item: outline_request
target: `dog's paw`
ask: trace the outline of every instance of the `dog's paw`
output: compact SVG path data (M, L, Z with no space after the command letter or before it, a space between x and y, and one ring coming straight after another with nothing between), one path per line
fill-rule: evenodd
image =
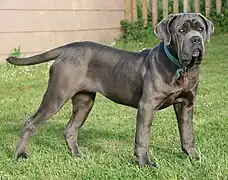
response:
M73 157L75 157L79 158L83 157L83 154L80 152L78 152L70 155Z
M71 152L68 153L73 157L79 158L83 157L83 153L78 149L76 150L75 150Z
M143 166L147 165L145 166L148 166L154 168L158 168L158 164L156 162L150 161L149 162L145 162L147 163Z
M200 156L197 150L195 149L197 148L187 148L189 149L185 149L184 152L188 155L191 160L200 160Z
M20 159L28 159L29 157L29 156L26 152L22 152L20 153L15 153L15 160L18 161Z
M145 156L147 157L142 157L144 156L140 157L135 157L135 161L139 166L140 167L144 167L149 166L150 167L157 168L158 166L159 165L155 162L150 160L149 157Z

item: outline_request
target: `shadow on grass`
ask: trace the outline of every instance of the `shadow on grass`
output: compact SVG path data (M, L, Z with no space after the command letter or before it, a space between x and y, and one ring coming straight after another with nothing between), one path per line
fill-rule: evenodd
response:
M113 151L113 149L109 149L105 146L107 142L111 142L115 141L115 148L119 146L124 150L124 148L129 147L133 152L134 140L134 132L121 130L116 130L111 128L107 129L96 127L82 127L79 132L78 142L81 149L83 149L82 152L86 149L91 152L98 153ZM51 151L55 152L57 151L63 154L68 152L63 136L63 132L65 128L65 124L56 122L54 123L49 123L43 124L37 128L37 132L31 138L29 145L30 153L32 150L32 154L34 154L41 151L47 153ZM14 124L10 123L7 126L7 128L1 128L2 137L1 144L2 144L1 151L9 158L13 158L14 147L21 130L21 125L19 122ZM149 149L153 149L153 153L157 155L166 157L171 156L182 159L185 159L186 157L181 151L177 151L170 148L166 147L157 146L152 144L151 148Z
M105 151L105 149L100 142L115 141L119 141L131 145L133 141L132 140L134 133L123 131L114 131L110 126L110 129L103 129L96 127L83 127L79 130L78 141L80 147L87 148L91 151ZM42 151L47 151L59 149L60 150L67 150L64 139L63 134L65 128L65 124L61 123L55 123L51 122L53 123L48 123L38 126L37 131L30 139L29 148L42 149ZM15 144L21 132L22 126L23 121L19 121L12 123L12 121L8 121L4 126L0 128L1 133L2 135L0 143L2 148L3 153L7 155L10 158L12 158L12 154L14 150L12 148ZM99 141L99 143L95 142Z
M167 158L167 157L171 156L181 159L186 159L187 157L187 155L182 152L181 149L178 151L174 151L173 149L166 147L157 146L153 146L153 152L156 154L162 154L163 156Z

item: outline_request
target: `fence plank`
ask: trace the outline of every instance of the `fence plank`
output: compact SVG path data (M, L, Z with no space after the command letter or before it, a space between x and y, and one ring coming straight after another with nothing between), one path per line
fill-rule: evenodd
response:
M125 0L125 19L129 21L132 21L132 0Z
M168 15L168 0L163 0L163 18L167 17Z
M138 17L137 10L137 0L132 0L132 15L133 21L137 21Z
M175 14L179 12L179 7L178 0L173 0L173 13L175 13Z
M196 13L200 13L200 0L194 0L194 5L195 11Z
M183 2L184 8L184 12L188 12L189 8L189 5L188 0L184 0Z
M221 12L222 3L221 0L216 0L216 12L219 13Z
M141 1L142 3L142 15L143 23L146 27L147 26L148 20L147 4L147 0L143 0Z
M205 13L206 17L209 17L210 15L210 7L211 3L210 0L205 0Z
M157 4L158 4L157 0L150 0L152 1L151 5L152 3L152 24L154 28L157 23L158 17L158 8Z

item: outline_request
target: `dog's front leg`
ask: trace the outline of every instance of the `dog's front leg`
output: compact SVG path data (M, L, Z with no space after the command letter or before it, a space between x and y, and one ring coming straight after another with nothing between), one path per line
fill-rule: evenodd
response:
M137 163L141 166L143 166L147 164L155 167L157 166L156 163L151 161L149 157L149 140L151 129L152 121L154 117L155 111L151 106L150 104L145 104L147 103L140 102L137 115L137 124L136 128L135 145L134 154L136 158Z
M134 154L136 158L137 162L140 166L143 166L147 164L151 166L157 166L156 163L152 162L149 157L149 139L151 131L152 122L154 118L155 113L159 108L159 107L164 100L165 98L165 94L161 92L159 87L154 87L157 85L155 84L160 85L160 81L157 77L158 81L159 82L154 82L157 80L155 79L151 79L152 76L150 71L146 74L148 75L144 82L142 96L138 104L137 121L136 129L135 142Z
M199 155L196 149L195 142L194 132L193 127L193 123L194 103L190 103L182 102L184 103L179 103L174 105L174 108L178 123L179 132L180 134L181 146L184 153L185 153L191 158L199 159Z

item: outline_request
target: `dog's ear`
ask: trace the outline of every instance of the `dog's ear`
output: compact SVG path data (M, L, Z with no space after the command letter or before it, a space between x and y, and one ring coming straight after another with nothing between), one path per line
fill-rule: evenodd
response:
M214 27L213 23L200 13L197 14L202 18L205 23L206 27L207 38L207 42L210 42L210 37L214 32Z
M171 24L177 16L178 15L171 14L167 16L167 17L157 24L154 30L155 35L167 45L169 45L171 41L170 24L171 26Z

